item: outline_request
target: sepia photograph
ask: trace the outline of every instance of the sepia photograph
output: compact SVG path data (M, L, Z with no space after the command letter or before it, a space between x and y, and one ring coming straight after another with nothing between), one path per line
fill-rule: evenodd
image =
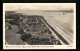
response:
M3 49L76 49L76 3L3 3Z

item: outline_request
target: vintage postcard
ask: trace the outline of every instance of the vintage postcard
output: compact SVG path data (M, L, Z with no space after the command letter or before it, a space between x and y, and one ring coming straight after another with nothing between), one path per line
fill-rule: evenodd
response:
M76 49L76 3L3 3L3 49Z

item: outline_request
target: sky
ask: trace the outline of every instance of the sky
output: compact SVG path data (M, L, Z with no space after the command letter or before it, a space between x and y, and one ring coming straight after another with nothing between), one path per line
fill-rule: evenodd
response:
M10 11L23 10L69 10L74 8L75 4L76 3L4 3L3 6L4 7L6 11Z

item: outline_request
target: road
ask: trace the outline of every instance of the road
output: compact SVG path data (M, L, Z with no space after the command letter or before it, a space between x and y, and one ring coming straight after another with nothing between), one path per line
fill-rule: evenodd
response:
M56 37L57 41L58 39L62 45L65 45L65 43L60 39L59 38L56 34L49 26L43 19L41 19L44 23L49 29L52 33L52 35Z

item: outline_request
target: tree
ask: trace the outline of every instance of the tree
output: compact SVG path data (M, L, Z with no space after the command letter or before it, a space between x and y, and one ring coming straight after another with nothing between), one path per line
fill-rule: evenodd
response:
M11 28L12 30L11 26L12 25L8 26L9 31Z
M26 33L24 34L20 37L23 42L24 42L28 41L31 36L31 34Z
M22 34L24 33L23 29L19 29L17 33Z

